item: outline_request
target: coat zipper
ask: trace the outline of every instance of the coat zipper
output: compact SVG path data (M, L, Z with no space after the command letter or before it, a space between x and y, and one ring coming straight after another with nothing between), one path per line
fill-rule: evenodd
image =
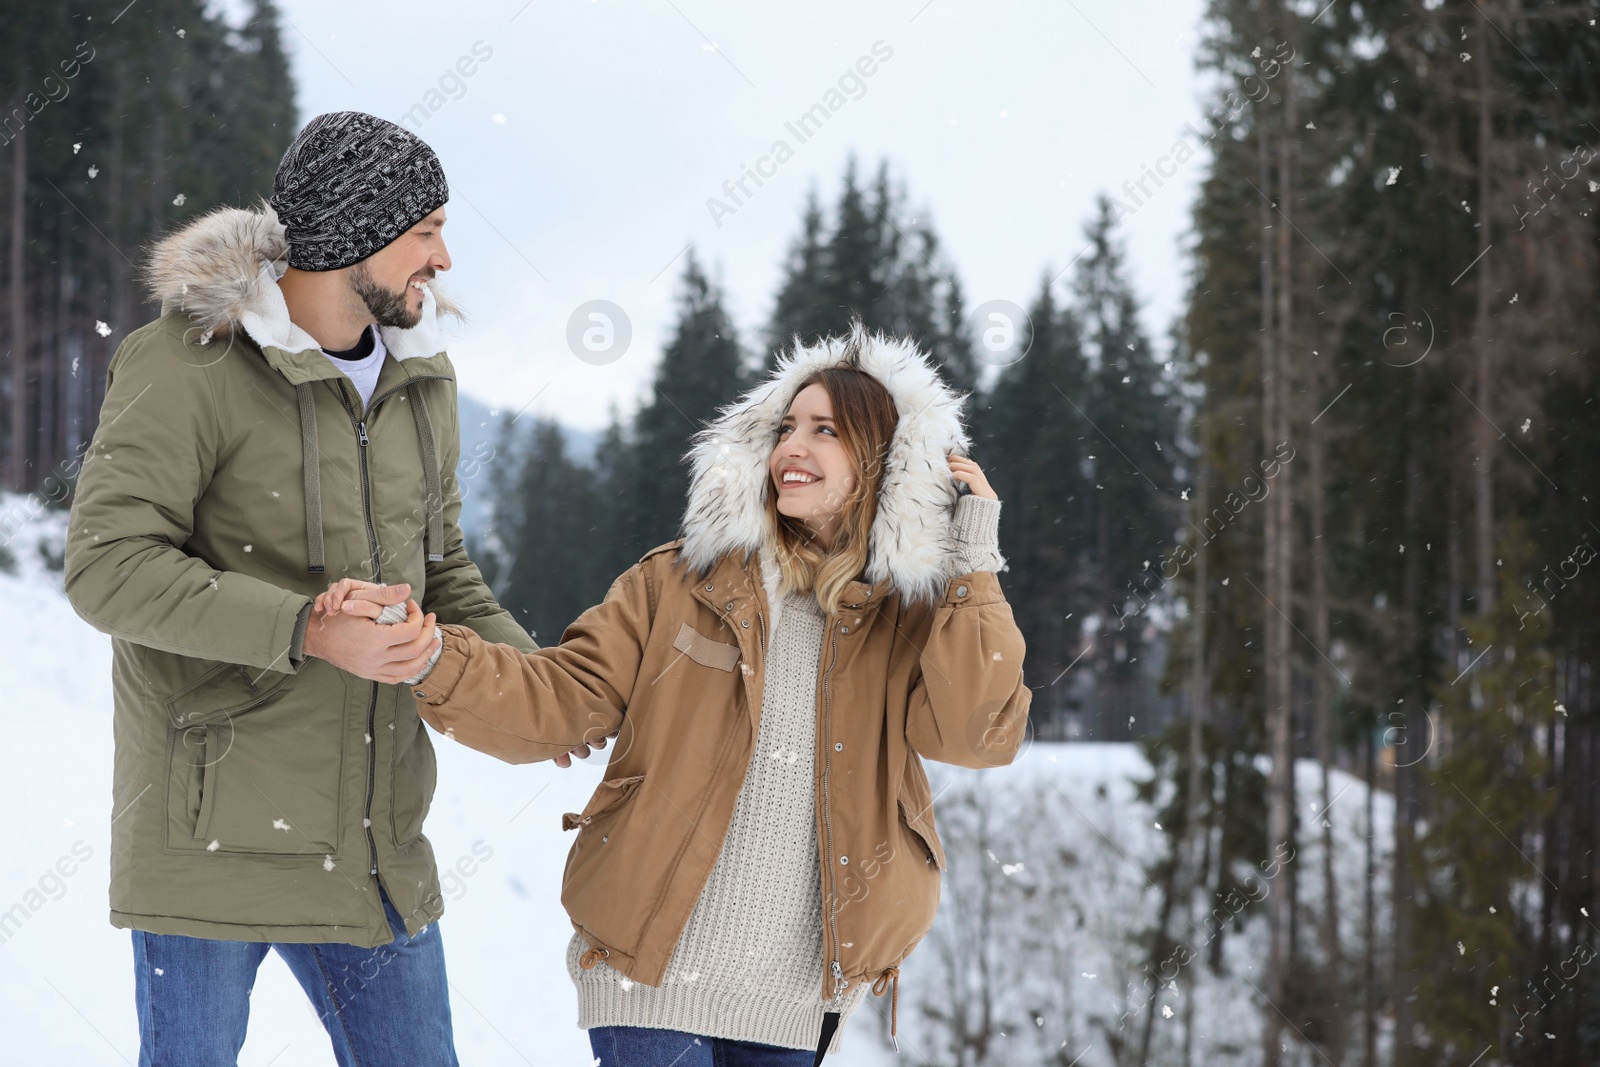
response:
M363 512L373 567L373 581L382 583L382 571L378 544L371 514L370 485L367 452L370 445L365 418L357 416L342 381L338 383L341 399L358 434L358 451L363 500ZM377 877L378 869L375 840L372 830L371 810L374 796L376 767L375 760L375 718L378 693L378 682L371 682L370 687L366 735L366 745L369 759L367 789L364 810L363 825L369 848L369 876Z
M363 499L363 513L372 561L374 582L382 582L381 558L371 511L370 481L367 451L370 445L365 416L357 416L344 385L341 380L336 382L341 400L358 434L358 450ZM368 778L363 820L363 825L369 849L369 875L376 878L378 871L375 839L372 830L371 810L375 791L376 765L376 744L375 721L379 683L371 682L366 733L368 757ZM416 375L408 378L406 382L374 397L366 406L366 412L373 410L377 403L414 382L430 380L451 380L450 375Z
M823 808L827 861L830 883L830 898L828 904L828 920L830 940L831 970L834 981L833 999L836 1004L847 984L838 957L838 939L836 921L837 882L833 855L828 784L828 772L831 766L828 743L831 719L831 674L837 661L837 630L830 626L831 639L830 662L823 678L824 703L823 748L824 753L823 794Z

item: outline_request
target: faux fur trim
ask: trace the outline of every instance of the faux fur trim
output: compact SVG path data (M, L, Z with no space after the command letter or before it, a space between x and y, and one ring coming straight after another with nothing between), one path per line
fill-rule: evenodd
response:
M291 320L277 281L287 268L287 245L283 228L271 206L263 201L255 211L221 207L208 213L157 243L143 272L148 290L165 310L182 310L203 333L222 336L239 329L258 345L293 352L321 349L317 342ZM380 328L387 349L397 359L434 356L446 350L445 338L439 327L439 317L461 312L430 280L419 325L410 329Z
M866 580L873 585L884 577L906 603L935 602L959 567L952 517L957 490L946 461L947 454L967 454L971 441L960 417L964 396L946 387L929 359L912 342L867 331L858 325L847 336L831 338L781 354L769 378L720 411L717 418L694 436L687 457L692 469L687 505L681 527L681 558L692 570L704 570L726 553L760 551L768 584L776 565L768 561L765 503L770 484L767 463L777 429L801 382L814 371L833 366L853 366L873 376L889 390L899 416L889 450L870 539Z

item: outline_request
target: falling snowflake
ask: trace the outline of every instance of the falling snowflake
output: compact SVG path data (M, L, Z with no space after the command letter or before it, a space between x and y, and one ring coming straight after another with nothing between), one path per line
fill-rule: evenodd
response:
M1460 205L1467 213L1471 214L1472 210L1468 202L1464 200L1460 201Z
M95 329L98 335L104 337L108 336L113 332L111 327L103 321L96 320Z
M82 146L82 142L78 143L74 143L72 147L73 149L73 154L77 155Z
M220 843L219 840L212 840L207 846L207 851L216 851L219 847Z
M88 169L87 173L89 178L92 179L96 178L99 172L98 167L92 164Z
M1519 293L1515 293L1509 302L1509 304L1514 304L1518 302L1519 297Z
M1525 434L1527 433L1531 426L1531 418L1525 418L1520 428L1521 432Z
M250 554L253 550L253 544L247 544L243 546L243 551Z
M1186 502L1189 498L1189 489L1183 489L1180 494L1180 499Z
M1314 122L1307 122L1305 128L1308 129L1316 129Z
M272 828L287 832L291 830L290 825L282 818L273 819Z
M1394 166L1388 168L1387 176L1385 182L1385 186L1391 186L1395 184L1403 167L1401 166Z
M1082 977L1089 979L1093 979L1097 978L1097 975L1086 972L1082 972Z
M1170 1007L1171 1006L1163 1005L1162 1010L1162 1017L1169 1019L1174 1015Z
M1600 182L1592 180L1587 180L1588 191L1593 192L1600 191Z
M1024 864L1020 862L1015 864L1002 864L1001 868L1004 875L1009 876L1024 870Z
M1458 940L1457 945L1458 950L1458 954L1464 956L1465 951L1464 946L1462 942Z
M1460 55L1461 62L1466 62L1471 60L1471 54L1463 51Z
M186 30L181 28L176 31L178 38L186 38Z
M186 199L186 195L180 192L176 196L172 202L174 206L183 206Z

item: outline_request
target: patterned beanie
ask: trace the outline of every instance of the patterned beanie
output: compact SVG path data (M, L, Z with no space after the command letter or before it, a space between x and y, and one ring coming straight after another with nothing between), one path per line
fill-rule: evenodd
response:
M290 267L307 271L328 271L350 266L380 250L448 200L448 186L434 151L413 133L387 120L363 112L346 111L321 114L310 120L288 148L276 172L270 202L286 229Z

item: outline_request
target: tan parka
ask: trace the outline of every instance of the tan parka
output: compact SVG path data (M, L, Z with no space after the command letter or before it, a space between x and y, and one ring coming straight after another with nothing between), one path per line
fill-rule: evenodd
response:
M888 384L901 414L887 464L866 578L850 584L839 611L828 615L816 689L816 814L824 901L825 999L858 982L890 979L933 923L946 859L934 826L933 799L922 758L976 768L1008 764L1023 740L1031 694L1023 679L1024 643L994 572L953 573L959 552L950 521L956 491L942 456L966 450L958 405L913 347L858 333L852 338L798 351L759 387L697 437L685 537L654 549L613 583L603 602L580 615L556 645L528 653L486 641L465 627L447 626L437 667L415 689L422 719L457 741L513 763L550 759L620 728L604 779L582 812L565 816L563 826L578 831L566 863L561 901L589 946L584 966L603 960L637 982L657 986L720 851L756 743L777 574L768 551L747 542L762 538L760 504L771 437L800 380L814 367L850 361Z

